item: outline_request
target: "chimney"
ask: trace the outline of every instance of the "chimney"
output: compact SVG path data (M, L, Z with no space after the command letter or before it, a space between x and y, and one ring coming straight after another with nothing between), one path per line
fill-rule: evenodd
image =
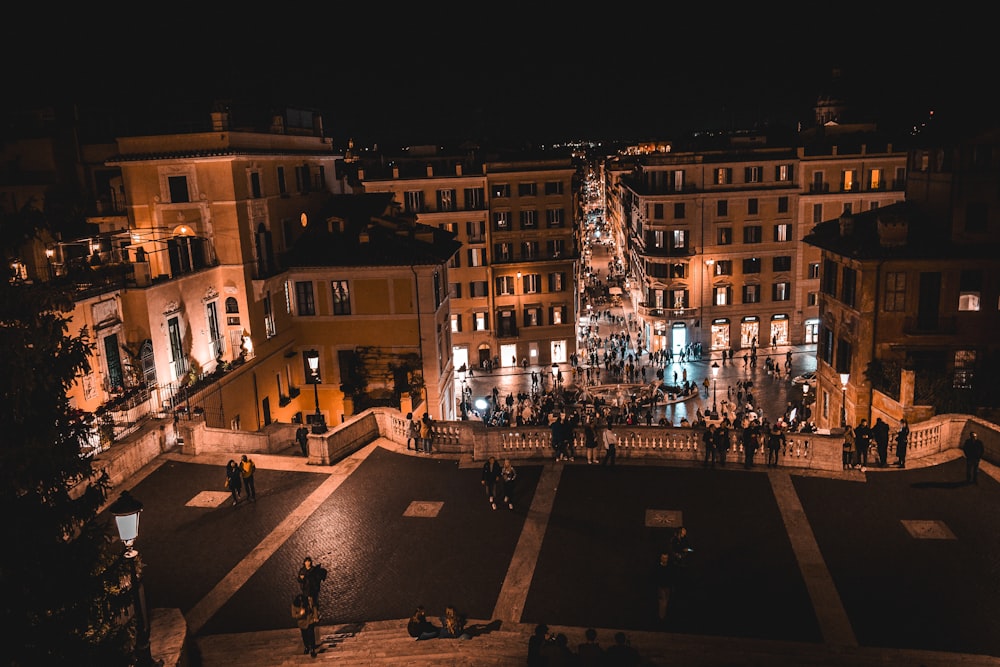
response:
M462 165L460 162L455 164L455 172L456 176L462 176Z
M357 171L357 177L359 181L364 181L365 177L365 172L364 168L359 168Z
M216 132L221 132L229 130L229 114L225 111L211 111L212 130Z
M904 220L893 216L888 218L879 217L877 221L877 229L880 245L883 247L898 247L906 245L908 238L908 223Z
M433 167L429 162L426 166L426 173L427 177L433 177Z
M399 178L399 167L397 166L393 166L392 169L392 176L395 180Z

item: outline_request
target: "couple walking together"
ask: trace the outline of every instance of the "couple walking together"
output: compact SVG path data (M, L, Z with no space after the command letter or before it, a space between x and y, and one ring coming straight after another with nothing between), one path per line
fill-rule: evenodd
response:
M514 510L513 493L517 475L516 470L509 459L505 459L502 465L491 455L482 467L481 482L488 494L488 500L493 510L497 509L497 500L502 490L503 496L503 502L507 504L509 510Z

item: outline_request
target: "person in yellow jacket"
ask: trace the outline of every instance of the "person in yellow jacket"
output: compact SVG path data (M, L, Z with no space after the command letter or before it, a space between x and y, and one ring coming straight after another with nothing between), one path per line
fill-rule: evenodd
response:
M247 498L256 501L256 496L255 483L254 476L256 467L254 461L244 454L239 465L243 483L247 493Z

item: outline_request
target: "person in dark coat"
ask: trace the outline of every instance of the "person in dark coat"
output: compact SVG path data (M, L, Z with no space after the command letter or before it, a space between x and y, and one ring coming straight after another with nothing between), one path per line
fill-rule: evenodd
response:
M713 438L715 450L720 466L725 466L727 453L730 447L730 433L728 424L728 420L724 420L716 429Z
M857 461L855 467L866 468L868 463L868 453L871 443L871 428L868 424L867 418L862 420L855 429L855 444L857 452Z
M309 597L303 594L299 594L294 597L291 607L291 614L300 630L304 648L303 654L310 654L314 659L316 656L317 645L316 638L316 627L319 622L318 610Z
M909 435L910 431L907 419L901 418L899 429L896 435L896 443L897 465L901 468L905 467L905 461Z
M242 473L235 461L231 459L227 464L226 471L226 485L230 492L233 500L233 505L237 505L240 499L242 488Z
M889 438L889 429L888 424L878 417L874 425L871 430L872 438L874 440L878 457L878 467L887 467L888 446Z
M307 556L303 559L303 564L297 574L297 579L301 589L302 594L307 596L315 607L319 608L320 591L321 583L326 579L326 571L322 566L314 565L312 558Z
M742 443L744 450L744 467L748 469L753 467L753 460L760 443L759 434L759 426L752 424L744 428L742 434Z
M481 484L486 488L488 495L488 500L493 510L497 509L495 497L496 493L497 482L501 475L502 470L500 464L495 457L490 456L487 461L483 464L481 476Z
M982 441L978 437L977 433L974 430L970 435L963 443L961 447L966 459L966 482L969 483L977 484L978 470L980 463L984 453L984 446Z

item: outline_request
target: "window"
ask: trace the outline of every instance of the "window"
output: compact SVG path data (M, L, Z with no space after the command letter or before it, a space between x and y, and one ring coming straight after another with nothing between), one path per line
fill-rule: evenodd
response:
M759 202L758 198L748 198L747 203L747 214L753 216L758 215L759 211Z
M759 166L751 166L745 168L745 183L759 183L763 181L763 167Z
M811 192L815 193L824 192L826 189L824 185L824 175L822 171L817 171L813 173L812 185L811 188Z
M823 221L823 206L820 202L813 205L812 223L819 223Z
M988 213L988 205L984 202L970 202L966 205L965 220L965 231L971 233L981 233L987 231Z
M331 289L333 301L333 315L351 315L350 293L349 282L345 280L336 280L331 282Z
M718 276L728 275L732 275L732 260L718 260L715 264L715 275Z
M520 210L520 223L522 229L533 229L537 228L537 211L532 209L530 210Z
M884 186L883 169L872 169L869 173L869 189L874 191L881 190Z
M478 331L484 331L488 329L488 313L484 312L476 312L473 316L473 330Z
M495 279L495 294L503 296L514 294L514 280L513 276L500 276Z
M787 223L783 223L774 225L774 242L786 242L791 240L791 225Z
M814 292L809 292L807 295L807 305L811 307L818 305L818 293Z
M663 230L653 230L653 247L659 249L665 248L665 234Z
M308 281L298 281L295 283L296 303L296 313L301 316L310 316L315 315L315 307L313 289L313 283Z
M762 242L762 227L759 225L746 225L743 229L743 242L746 244L754 244Z
M170 203L185 203L190 201L190 196L188 186L187 176L181 175L173 175L167 177L168 188L170 199Z
M228 314L239 314L239 308L237 300L233 297L228 297L225 301L225 312Z
M953 387L957 389L971 389L973 386L974 372L976 361L976 350L956 350L954 357L954 374Z
M828 327L823 327L818 347L824 362L829 365L833 366L834 339L833 334L833 330Z
M557 209L550 209L546 211L547 226L550 228L564 227L564 211L561 207Z
M309 175L309 167L306 165L300 165L295 167L296 185L296 191L300 193L306 193L310 192L311 185Z
M732 286L716 286L714 289L714 304L718 306L731 305L732 303Z
M523 197L524 196L537 196L537 184L533 182L528 183L518 183L518 195Z
M724 217L728 216L728 200L717 200L717 217Z
M510 198L510 184L493 184L491 191L493 198Z
M466 230L469 243L480 243L485 242L485 222L481 221L468 221L466 224Z
M549 292L563 292L566 288L566 274L561 272L549 273Z
M544 191L545 195L559 195L563 194L564 188L562 181L547 181L544 186Z
M787 213L789 210L789 198L786 196L779 196L777 202L777 207L778 213Z
M210 348L210 352L213 358L220 359L224 351L223 339L220 331L217 307L217 301L212 301L206 304L206 316Z
M454 333L458 333L462 331L462 316L459 314L451 314L451 331Z
M462 283L449 283L448 287L449 291L449 298L454 299L458 299L462 297Z
M686 241L686 230L673 230L671 233L672 249L679 250L686 250L687 246Z
M793 176L793 165L789 164L784 164L775 166L775 180L781 182L787 182L792 180Z
M443 189L437 191L436 195L438 211L452 211L456 210L457 203L456 198L456 191L453 189Z
M729 245L733 243L732 238L732 227L719 227L717 231L717 245Z
M960 288L958 311L980 311L980 302L982 282L982 273L977 270L962 270L960 276Z
M487 281L473 281L469 283L470 290L468 295L471 297L488 297L488 285Z
M841 292L841 301L846 305L853 307L855 303L856 271L846 266L843 269Z
M171 363L175 379L179 379L185 375L188 369L186 356L184 353L179 321L178 317L173 317L168 320L168 334L170 343Z
M277 182L279 195L283 196L287 195L287 188L285 176L285 171L283 166L278 166L276 170L277 178Z
M684 188L684 170L675 170L671 173L672 179L673 190L676 192L682 192Z
M538 306L530 306L523 309L523 327L542 326L542 309Z
M276 335L275 321L272 308L270 292L264 294L263 303L265 330L266 338L270 338Z
M513 249L511 243L498 243L494 245L494 261L499 262L508 262L513 260Z
M434 305L436 311L442 304L445 296L444 287L442 283L442 276L440 272L436 271L432 274L433 285L432 290L434 298Z
M772 259L772 270L775 272L786 272L791 270L792 260L791 256L774 256Z
M837 342L835 368L837 373L849 373L852 365L852 346L850 342L840 338Z
M250 173L251 198L257 199L262 198L261 181L259 172L254 171Z
M470 248L468 251L468 265L471 267L481 267L486 265L486 248Z
M790 300L790 282L779 282L772 285L772 301L778 302L781 301L786 301Z
M664 205L661 203L654 203L653 206L653 220L662 220L664 217Z
M759 285L753 284L748 284L743 286L743 303L747 304L760 303L760 292Z
M286 309L286 313L291 314L293 311L292 307L291 286L291 281L286 280L283 285L284 289L284 296Z
M461 268L461 254L457 252L449 259L447 265L450 269Z
M547 242L548 256L551 258L559 258L565 254L565 239L555 239Z
M724 185L732 183L732 168L717 168L714 172L714 183L717 185Z
M566 306L562 305L554 305L549 308L550 325L560 325L567 322L567 317Z
M742 269L744 274L759 273L761 272L761 262L760 258L747 258L742 260Z
M409 213L418 213L423 212L424 193L421 191L408 191L404 193L404 210Z
M525 294L541 293L541 278L540 274L525 274L523 277L523 288Z
M837 274L837 266L836 262L830 259L825 259L823 263L823 270L821 282L821 291L830 296L836 296Z
M905 167L897 167L895 170L895 174L894 185L896 188L901 189L905 187L906 173Z
M669 291L669 292L673 309L685 309L689 307L689 291L686 289L675 289Z
M841 188L843 192L850 192L856 190L858 186L857 177L857 170L843 170L841 177Z
M479 210L483 209L485 204L484 189L482 188L464 188L464 204L466 210Z
M684 219L686 214L684 202L678 202L674 204L674 212L673 217L676 219Z
M535 241L527 241L521 243L521 255L522 259L535 259L539 258L539 242Z
M817 262L809 263L807 271L807 277L810 279L818 279L820 276L820 264Z
M494 229L500 231L510 231L510 211L497 211L493 213Z

